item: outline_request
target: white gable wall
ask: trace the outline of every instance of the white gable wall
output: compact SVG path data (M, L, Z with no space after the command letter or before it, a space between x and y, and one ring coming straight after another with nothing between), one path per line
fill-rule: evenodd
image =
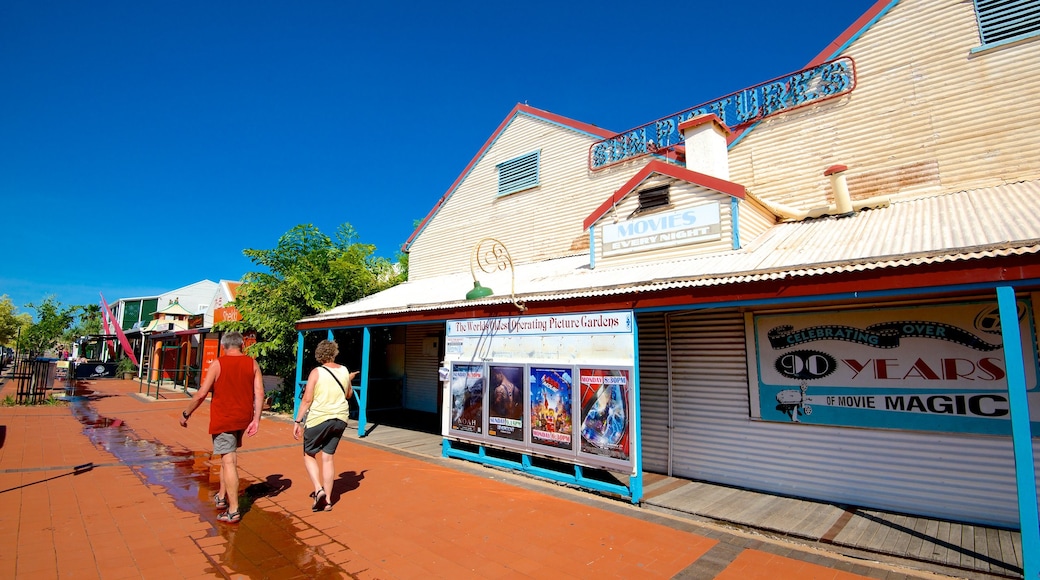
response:
M594 172L588 170L588 151L595 138L525 114L517 114L415 239L410 249L409 278L415 280L451 273L468 271L473 246L484 237L495 237L508 248L514 263L538 261L588 251L588 236L582 221L639 169L630 166ZM495 165L540 149L540 186L501 197L497 196L498 174Z
M1040 42L1029 41L973 54L969 51L980 46L972 3L958 0L901 0L842 54L855 61L857 84L851 94L763 121L730 151L731 180L746 186L759 197L802 209L822 205L833 197L824 170L834 164L846 164L849 189L854 200L880 195L911 196L951 192L1040 177L1040 107L1021 106L1040 91Z

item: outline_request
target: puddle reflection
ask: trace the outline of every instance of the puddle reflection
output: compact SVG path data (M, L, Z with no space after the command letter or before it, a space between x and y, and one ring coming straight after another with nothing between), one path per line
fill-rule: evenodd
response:
M206 551L228 572L253 578L276 576L282 578L343 578L346 574L341 569L327 561L322 548L308 546L296 538L304 527L299 521L283 513L263 511L252 506L256 499L280 494L291 486L292 482L279 473L269 476L263 481L251 482L245 477L241 482L240 510L243 514L242 522L236 525L226 525L216 521L218 513L212 499L219 486L220 458L212 458L210 452L174 450L159 442L143 440L121 420L101 416L89 404L90 391L68 398L73 415L84 425L84 433L95 446L106 450L132 469L149 486L162 486L173 499L177 509L199 514L200 518L212 525L209 535L222 537L227 541L222 554L217 547L208 547ZM336 551L343 550L343 545L332 543Z

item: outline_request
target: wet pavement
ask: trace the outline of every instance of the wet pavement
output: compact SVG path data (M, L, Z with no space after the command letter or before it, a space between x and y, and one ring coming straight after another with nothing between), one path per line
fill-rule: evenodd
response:
M0 408L0 578L370 578L487 577L792 578L941 578L946 576L875 562L856 560L812 548L654 513L617 501L454 460L418 457L344 439L336 456L337 478L331 494L333 511L316 513L310 511L310 487L288 418L266 416L256 437L246 439L239 455L243 519L237 526L217 522L212 497L218 486L219 459L211 457L207 405L200 407L185 430L177 420L187 398L171 391L161 401L140 395L137 383L112 379L85 383L61 405ZM14 388L3 384L0 399Z

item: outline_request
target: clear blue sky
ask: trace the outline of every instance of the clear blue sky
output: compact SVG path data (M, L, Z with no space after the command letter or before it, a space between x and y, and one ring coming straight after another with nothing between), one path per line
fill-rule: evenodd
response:
M238 279L254 267L241 250L274 248L279 237L297 224L312 223L329 235L347 221L378 254L393 259L417 220L424 217L517 102L619 132L802 68L872 5L874 0L697 2L533 1L398 2L298 1L8 0L0 4L0 238L0 294L8 294L19 308L53 294L62 304L98 303L100 290L108 300L161 293L201 280Z

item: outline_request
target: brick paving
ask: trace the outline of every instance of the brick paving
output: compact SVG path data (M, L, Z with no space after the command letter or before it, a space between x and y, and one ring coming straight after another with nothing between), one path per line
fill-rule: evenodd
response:
M944 576L844 558L833 554L654 514L614 500L599 498L456 461L419 458L344 439L336 456L337 477L331 512L311 513L308 481L302 464L300 444L291 438L291 424L286 418L266 416L256 437L246 439L239 456L244 515L237 526L217 522L212 500L219 463L209 456L208 403L199 408L186 430L177 421L186 401L181 394L166 393L171 399L158 401L140 396L135 382L112 379L89 382L87 400L73 405L0 407L0 578L501 578L673 578L768 579L940 578ZM0 399L15 391L11 384L0 385Z

